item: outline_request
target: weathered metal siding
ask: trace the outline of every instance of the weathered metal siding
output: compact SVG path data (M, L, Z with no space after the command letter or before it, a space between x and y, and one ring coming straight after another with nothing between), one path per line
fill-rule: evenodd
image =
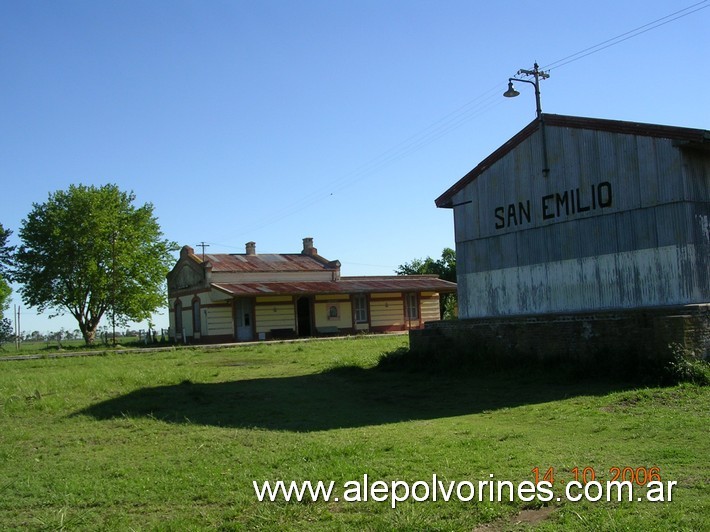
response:
M471 317L562 312L700 303L710 301L708 258L710 254L710 156L707 151L680 149L669 139L586 129L547 127L550 174L543 178L540 133L533 133L453 196L457 255L460 317Z

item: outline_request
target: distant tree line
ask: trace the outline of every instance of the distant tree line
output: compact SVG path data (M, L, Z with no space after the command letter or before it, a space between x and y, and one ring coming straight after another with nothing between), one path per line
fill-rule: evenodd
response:
M48 331L42 332L37 330L29 332L25 331L20 332L19 339L24 342L40 342L50 340L79 340L83 339L83 335L79 329L69 330L63 328L58 331ZM116 338L142 338L147 332L143 330L137 330L128 329L124 330L116 330ZM99 327L98 333L109 333L108 326Z

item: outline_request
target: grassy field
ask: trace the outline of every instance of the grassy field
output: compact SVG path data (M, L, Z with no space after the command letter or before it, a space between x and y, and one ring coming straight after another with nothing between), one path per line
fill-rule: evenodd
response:
M243 346L220 350L184 349L168 352L0 362L0 529L97 530L176 530L195 529L246 530L504 530L531 527L547 530L707 530L710 525L710 388L687 385L650 389L603 381L567 382L550 374L439 375L378 368L379 357L406 346L407 338L383 336L301 343ZM515 482L533 479L532 468L555 471L554 495L562 494L575 469L594 468L598 480L610 480L610 468L658 468L663 481L678 481L671 502L572 502L565 499L546 502L449 501L403 502L392 508L390 502L257 501L252 481L335 481L339 487L352 480L429 481L433 474L445 481L509 480Z
M79 339L63 340L59 341L55 340L28 340L21 342L18 350L13 342L6 343L0 347L0 358L31 354L49 354L78 351L84 351L88 349L94 351L103 351L109 349L114 349L112 338L109 337L108 344L99 337L91 348L87 348L84 339ZM136 337L118 337L115 349L128 348L141 348L146 347L145 342L140 340ZM159 343L156 345L167 345Z

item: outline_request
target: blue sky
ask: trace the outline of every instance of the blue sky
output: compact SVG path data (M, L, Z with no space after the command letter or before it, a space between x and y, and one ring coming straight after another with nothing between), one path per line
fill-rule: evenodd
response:
M0 223L16 233L34 203L45 202L49 193L78 183L100 185L110 182L135 192L139 203L152 202L166 237L181 244L209 243L208 252L242 253L245 241L256 241L258 253L299 252L302 237L311 236L323 257L341 260L343 275L387 275L412 258L439 257L443 248L454 246L452 212L435 208L434 199L536 116L532 86L519 84L520 98L502 98L508 79L521 68L552 66L549 78L541 83L544 112L710 129L710 2L648 0L548 1L531 2L310 0L252 1L33 1L5 0L0 3L0 173L2 180ZM23 331L76 328L70 317L50 319L23 308ZM565 58L674 13L665 23L590 54ZM157 318L158 326L168 326L165 315ZM16 292L12 304L23 305Z

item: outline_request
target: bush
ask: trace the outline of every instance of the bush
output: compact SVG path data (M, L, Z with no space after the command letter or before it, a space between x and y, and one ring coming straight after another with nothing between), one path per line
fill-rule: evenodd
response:
M668 379L673 383L688 382L705 386L710 384L710 364L699 355L691 350L685 348L679 344L671 344L669 347L671 358L665 367L665 373Z
M0 318L0 348L2 348L3 344L10 341L14 340L14 336L13 329L11 321L7 318Z

